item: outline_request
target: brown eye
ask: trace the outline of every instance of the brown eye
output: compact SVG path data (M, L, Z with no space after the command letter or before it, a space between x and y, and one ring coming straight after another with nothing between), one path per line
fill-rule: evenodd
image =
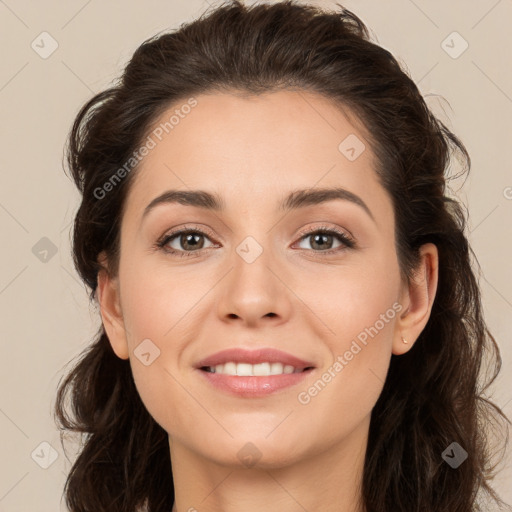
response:
M211 246L205 246L205 239L210 239L206 234L199 230L184 229L164 236L162 240L157 243L158 247L167 252L180 255L181 256L188 256L193 254L186 254L188 253L194 253L204 248L207 248Z
M315 252L335 252L344 248L351 248L355 246L354 240L344 233L338 231L333 229L320 228L307 233L301 237L301 242L308 240L310 240L311 249ZM333 247L337 240L339 244Z

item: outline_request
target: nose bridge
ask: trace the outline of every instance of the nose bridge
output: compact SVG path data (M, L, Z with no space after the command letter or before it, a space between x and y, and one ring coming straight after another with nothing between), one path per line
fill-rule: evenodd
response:
M265 233L264 228L257 232L254 230L245 232L253 234L247 234L234 248L232 258L232 262L234 266L233 273L238 281L248 281L249 286L258 288L260 286L267 290L272 287L271 281L276 278L269 268L279 265L277 264L274 245L271 240L272 233Z
M275 204L268 201L262 191L258 190L257 194L253 189L251 198L257 197L259 201L238 194L233 211L229 212L228 222L230 232L229 236L232 249L231 262L235 267L232 272L237 274L239 278L255 276L259 276L268 282L270 276L275 280L269 267L273 269L279 267L279 255L283 253L276 238L278 232L276 225L277 221L274 210Z
M260 267L265 261L268 265L272 255L272 252L275 248L272 239L276 231L271 229L272 225L272 216L268 207L261 201L257 204L253 201L245 201L239 196L239 204L237 217L232 219L231 226L231 235L233 238L233 244L234 254L246 264L251 265L258 261ZM235 263L241 263L235 258Z
M230 225L233 246L233 263L236 267L236 272L243 274L245 266L256 268L248 268L248 275L256 275L269 274L268 278L276 279L271 270L278 272L285 249L282 245L286 243L283 239L279 224L282 216L275 214L274 204L268 204L260 194L261 201L257 204L251 202L251 204L245 203L240 204L238 217L231 220Z

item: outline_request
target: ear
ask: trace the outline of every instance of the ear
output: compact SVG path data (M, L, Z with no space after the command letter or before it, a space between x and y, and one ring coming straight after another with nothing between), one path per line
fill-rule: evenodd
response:
M403 311L396 322L392 353L399 356L409 351L427 324L431 311L437 289L438 277L438 254L437 247L430 242L420 247L420 262L409 283L403 285L399 302L403 307ZM407 342L406 344L402 339L403 337Z
M108 261L104 251L97 257L102 269L98 272L97 281L96 297L99 304L103 325L113 350L118 357L122 359L129 359L129 353L126 332L124 325L120 303L118 278L114 278L108 274Z

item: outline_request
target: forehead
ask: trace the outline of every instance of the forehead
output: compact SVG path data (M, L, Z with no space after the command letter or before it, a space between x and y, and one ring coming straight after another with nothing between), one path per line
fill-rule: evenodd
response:
M342 110L323 96L304 91L281 91L258 95L244 95L236 93L212 93L195 96L195 106L185 108L187 99L172 105L155 121L148 132L153 142L152 148L139 164L127 200L127 209L135 205L139 211L155 197L167 189L196 189L207 190L225 198L228 205L248 206L252 203L262 207L267 203L283 197L290 190L302 188L341 186L365 198L365 202L382 201L385 192L376 178L374 155L365 136L364 127L348 109Z

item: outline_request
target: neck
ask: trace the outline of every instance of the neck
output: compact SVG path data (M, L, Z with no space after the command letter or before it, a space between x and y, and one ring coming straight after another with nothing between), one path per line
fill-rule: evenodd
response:
M278 510L282 512L295 512L299 510L321 510L325 512L364 512L364 508L361 504L361 487L369 422L335 445L330 444L328 449L285 466L276 464L266 468L221 465L190 450L175 440L171 444L171 458L175 492L175 502L172 512L237 512L241 510L245 512L254 512L264 510Z

